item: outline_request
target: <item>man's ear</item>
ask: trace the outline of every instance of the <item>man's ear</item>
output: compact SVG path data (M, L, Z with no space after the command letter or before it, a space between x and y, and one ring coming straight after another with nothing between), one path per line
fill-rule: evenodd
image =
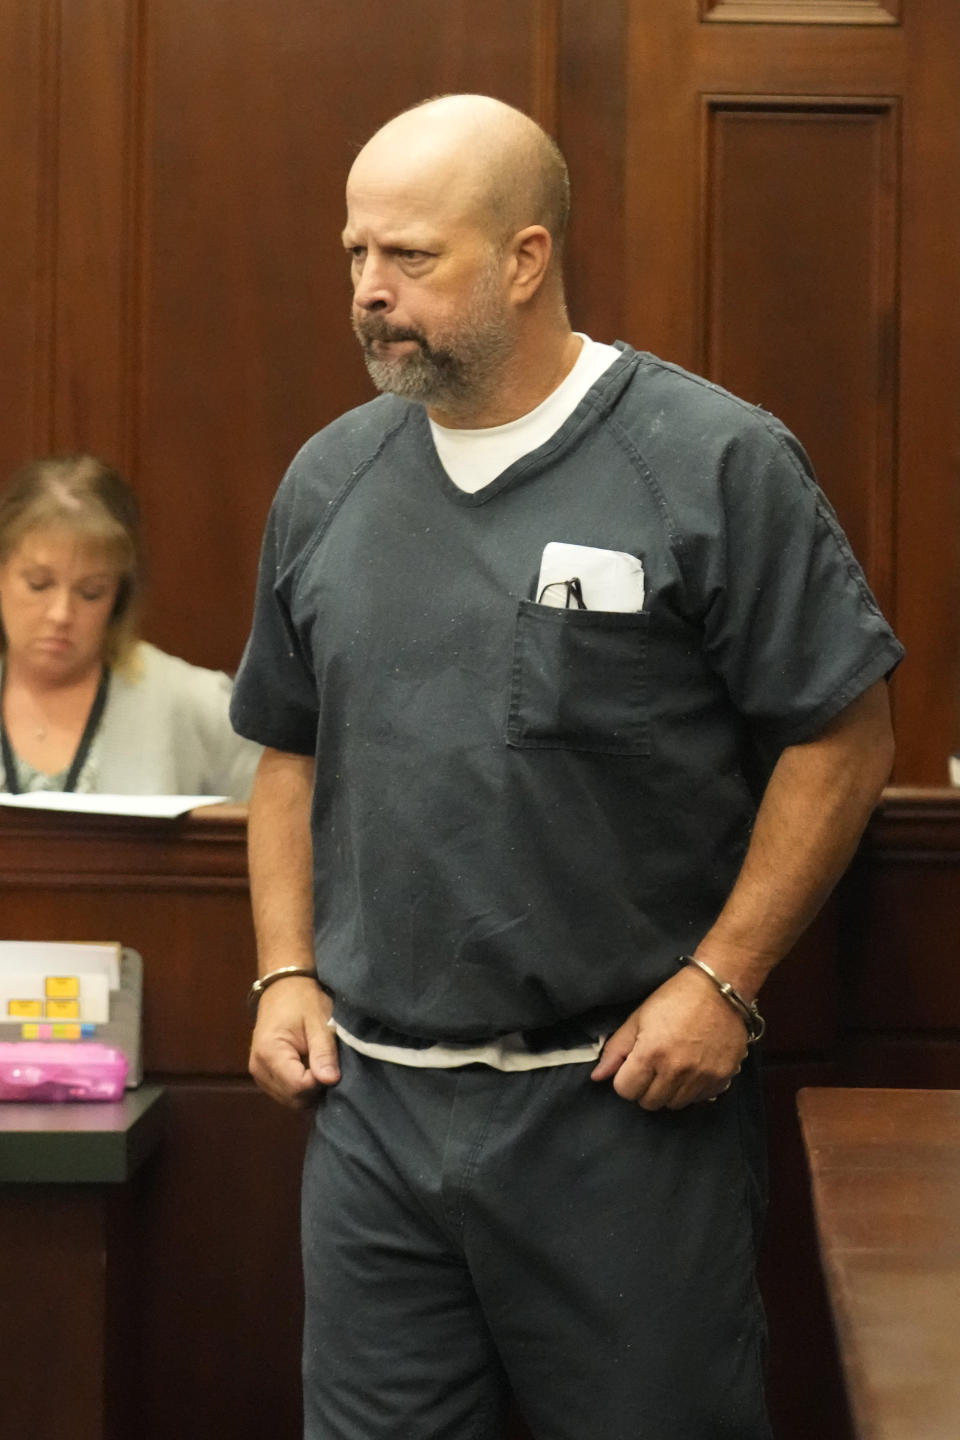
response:
M548 230L540 225L531 225L517 232L510 241L510 280L512 297L519 305L528 302L539 289L546 275L552 252L552 239Z

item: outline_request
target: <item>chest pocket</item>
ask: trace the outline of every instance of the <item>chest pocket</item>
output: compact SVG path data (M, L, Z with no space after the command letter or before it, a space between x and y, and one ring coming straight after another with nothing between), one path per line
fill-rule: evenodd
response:
M518 604L506 739L509 746L521 748L554 748L618 755L643 756L650 753L647 695L647 614L643 612L605 612L544 606L525 599Z

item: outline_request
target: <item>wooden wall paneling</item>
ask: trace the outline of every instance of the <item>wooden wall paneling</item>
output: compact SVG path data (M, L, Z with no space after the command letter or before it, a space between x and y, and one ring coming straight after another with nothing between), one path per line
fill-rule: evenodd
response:
M846 977L848 1013L856 1017L856 1026L883 1030L960 1028L960 970L957 965L955 896L960 877L955 861L925 857L909 865L878 862L869 878L861 920L864 950L859 963Z
M312 1114L285 1110L255 1090L251 1082L174 1083L167 1084L165 1140L144 1171L138 1215L143 1282L138 1338L143 1358L138 1393L137 1440L208 1440L222 1436L237 1440L299 1440L302 1434L300 1358L303 1303L299 1243L299 1195L302 1154Z
M906 54L909 31L901 26L885 27L864 25L831 26L822 24L792 25L788 31L778 26L754 24L703 24L698 25L690 52L690 64L703 83L703 93L735 95L814 97L899 97L906 83Z
M626 75L623 61L626 45L626 11L623 3L595 4L593 0L563 0L560 32L558 93L560 106L553 132L567 160L571 184L571 213L565 254L564 273L571 324L605 344L617 338L625 339L624 276L631 262L632 236L628 233L624 208L626 181Z
M629 5L623 65L626 76L625 131L624 229L628 242L622 258L623 339L695 371L700 365L700 315L698 227L698 110L694 100L693 17L685 0L681 5L651 7L636 2Z
M556 106L557 5L543 0L490 0L480 26L469 0L387 7L375 0L345 7L330 0L283 0L267 8L255 0L156 0L149 8L144 36L142 385L136 447L153 560L154 594L148 625L151 639L194 660L234 668L248 629L254 575L264 516L281 474L301 443L330 418L373 395L349 323L349 287L340 237L346 172L356 151L378 124L403 107L435 93L463 88L489 91L552 119Z
M0 307L4 316L0 331L0 372L3 378L4 403L0 408L0 478L49 445L52 359L52 256L55 246L56 213L52 195L56 150L57 6L50 0L10 0L0 7L0 182L4 199L0 212Z
M128 409L130 178L130 54L135 48L135 5L109 0L45 0L2 7L0 53L12 67L2 86L4 114L0 126L6 142L0 155L6 198L0 236L0 284L5 300L0 350L7 402L0 420L0 459L4 478L15 464L39 454L85 448L125 462L124 414Z
M104 1419L104 1397L97 1383L104 1370L105 1298L102 1277L107 1245L102 1200L95 1190L84 1193L78 1186L55 1189L6 1184L0 1197L0 1219L3 1229L4 1282L0 1289L0 1329L4 1338L4 1425L8 1434L41 1434L54 1440L100 1440ZM50 1356L50 1385L37 1391L37 1354ZM85 1297L86 1309L80 1314L69 1302L71 1293ZM67 1382L67 1395L55 1379L61 1367ZM38 1273L37 1255L48 1257ZM70 1275L72 1284L64 1286L62 1277Z
M776 413L800 437L887 614L893 602L893 517L896 410L897 153L899 133L896 102L840 99L767 101L726 96L704 98L706 300L703 326L707 373L722 385Z
M796 945L777 967L765 985L761 1008L768 1025L764 1054L779 1061L828 1055L832 1053L840 1034L839 1004L837 989L838 964L841 958L840 933L842 906L838 895L834 894Z
M821 25L892 25L898 22L900 15L900 0L701 0L701 15L704 20L725 23L797 24Z
M3 1245L3 1283L0 1287L0 1352L3 1356L3 1420L5 1437L37 1436L45 1440L127 1440L138 1431L139 1397L135 1392L141 1369L139 1306L142 1255L134 1242L137 1178L125 1185L5 1183L0 1187L0 1235Z
M849 1086L876 1088L883 1087L960 1090L960 1037L955 1030L943 1036L925 1034L906 1035L856 1031L845 1036L838 1073L838 1083Z
M53 278L55 299L52 448L58 452L87 449L125 465L128 461L128 423L132 406L131 293L137 259L133 242L133 93L136 83L138 7L127 0L60 0L56 194L57 244Z
M869 828L850 878L843 948L841 1011L845 1030L854 1035L874 1033L935 1041L960 1034L960 967L957 963L960 926L960 790L901 790L889 791Z
M960 287L957 283L958 237L960 230L960 7L952 0L912 0L905 12L909 109L904 112L901 353L900 483L898 501L897 620L909 657L897 682L898 774L901 783L946 784L946 755L960 747L960 407L957 403L957 377L960 372Z

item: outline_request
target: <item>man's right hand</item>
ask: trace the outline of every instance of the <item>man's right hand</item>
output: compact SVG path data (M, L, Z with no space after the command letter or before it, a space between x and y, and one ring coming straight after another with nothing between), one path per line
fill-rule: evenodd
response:
M266 989L260 997L250 1053L249 1072L261 1089L280 1103L300 1109L315 1100L322 1087L331 1086L340 1079L337 1040L328 1023L332 1010L332 1000L317 982L307 977L291 976L277 981Z

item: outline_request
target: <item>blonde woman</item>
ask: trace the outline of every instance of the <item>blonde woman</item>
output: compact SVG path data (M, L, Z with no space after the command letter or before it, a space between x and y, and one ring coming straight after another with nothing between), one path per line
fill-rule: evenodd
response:
M139 509L133 490L113 467L89 454L35 460L18 470L0 496L0 790L16 793L41 790L136 794L224 794L241 801L247 798L260 750L233 733L227 714L232 683L225 674L194 666L137 638L141 567Z

